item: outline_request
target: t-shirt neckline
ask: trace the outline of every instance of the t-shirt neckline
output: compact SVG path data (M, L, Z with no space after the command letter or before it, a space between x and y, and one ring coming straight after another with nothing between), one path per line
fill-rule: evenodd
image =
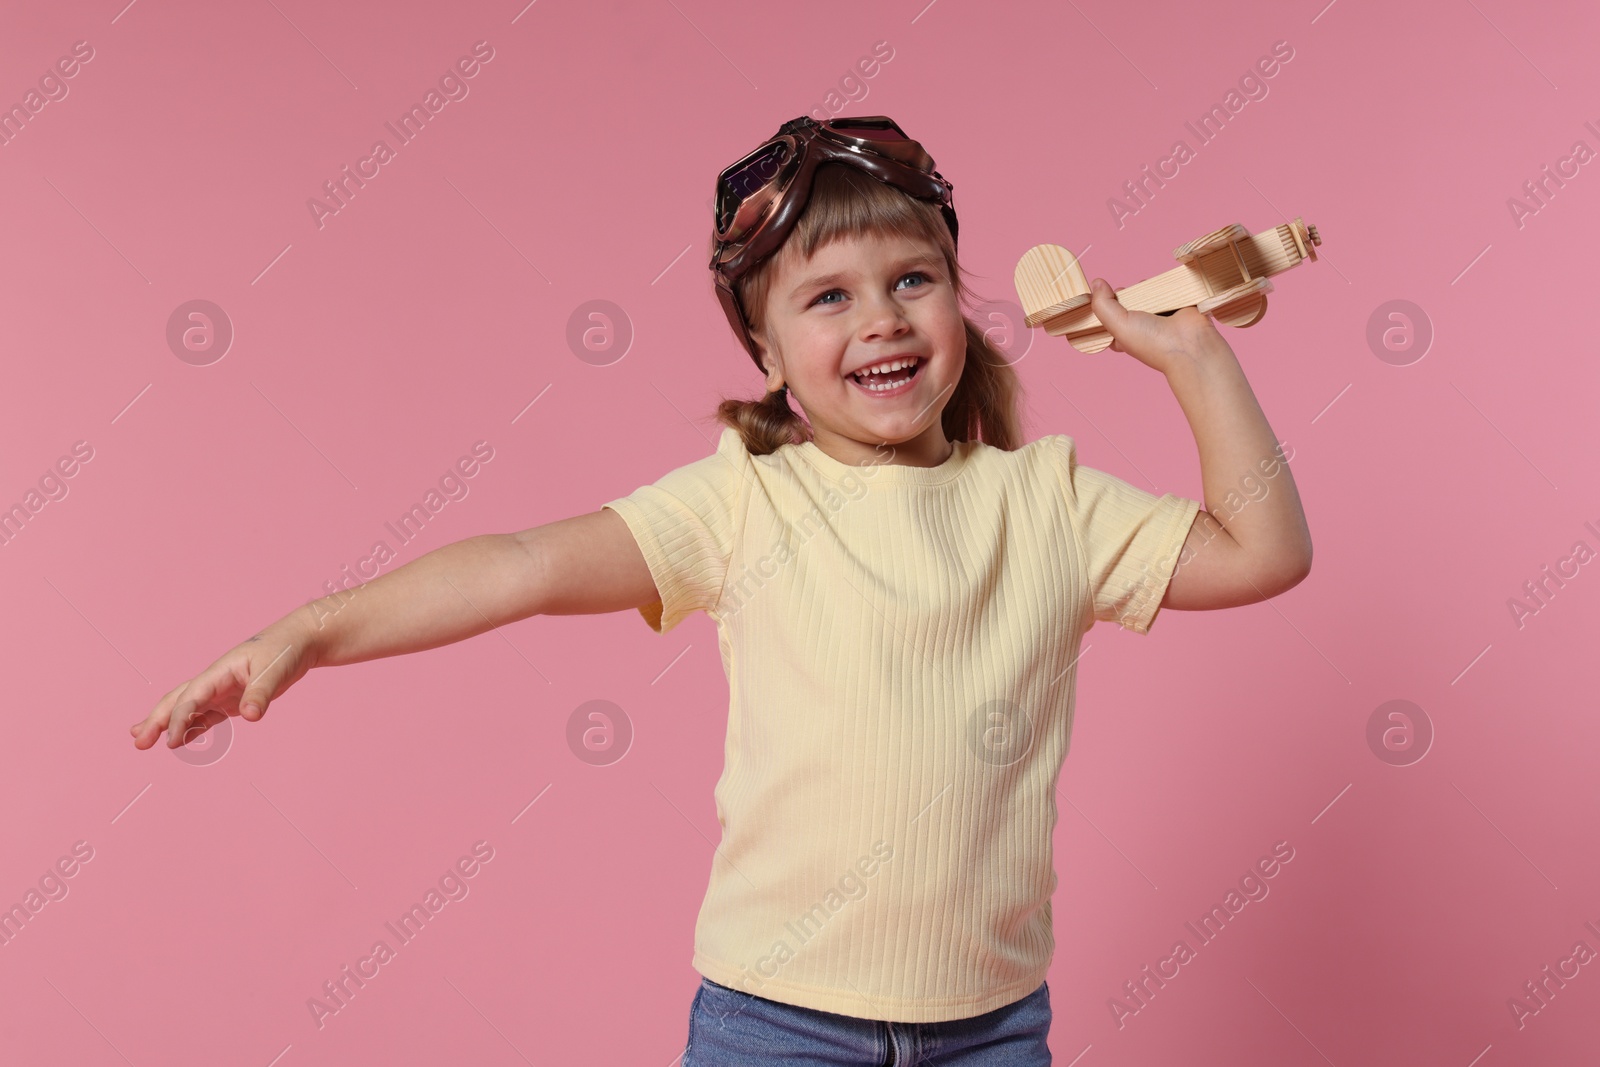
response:
M965 467L975 443L971 441L955 441L950 456L942 463L933 467L922 467L898 463L877 461L858 464L841 462L820 449L813 441L809 440L793 446L797 455L825 474L835 478L842 478L853 475L867 481L878 482L930 485L942 483L956 478Z

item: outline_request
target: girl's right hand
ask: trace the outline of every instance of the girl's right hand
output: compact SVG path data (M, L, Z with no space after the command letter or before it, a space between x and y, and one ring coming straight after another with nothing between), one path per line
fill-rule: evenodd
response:
M315 631L297 615L291 615L230 650L203 672L164 695L147 717L129 727L137 749L150 749L165 729L169 749L185 744L232 715L254 722L262 717L270 702L316 665Z

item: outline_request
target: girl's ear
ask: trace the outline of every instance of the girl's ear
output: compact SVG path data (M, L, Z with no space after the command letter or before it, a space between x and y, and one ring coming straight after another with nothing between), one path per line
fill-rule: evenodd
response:
M756 348L760 362L766 377L766 392L774 392L785 383L781 367L776 359L766 346L760 334L752 333L752 340Z

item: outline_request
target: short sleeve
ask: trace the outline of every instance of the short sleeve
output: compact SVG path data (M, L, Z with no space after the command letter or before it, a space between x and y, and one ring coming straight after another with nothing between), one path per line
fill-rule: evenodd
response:
M743 486L752 478L749 455L736 431L726 427L715 453L669 472L652 484L644 485L627 496L602 504L624 518L646 561L661 599L638 610L656 633L666 633L695 610L714 611L719 602L733 548L736 514Z
M1078 464L1073 438L1058 434L1057 443L1063 472L1069 515L1073 524L1096 621L1115 622L1134 633L1147 634L1157 613L1192 524L1202 507L1201 502L1169 493L1158 497L1111 474Z

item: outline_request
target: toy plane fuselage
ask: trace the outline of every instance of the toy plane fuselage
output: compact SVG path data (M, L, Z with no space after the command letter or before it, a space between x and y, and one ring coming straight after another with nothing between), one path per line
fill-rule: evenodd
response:
M1230 326L1247 327L1262 319L1267 308L1266 294L1274 290L1269 278L1316 256L1315 248L1322 242L1316 228L1297 218L1253 237L1241 224L1231 224L1174 249L1179 266L1116 293L1124 308L1163 314L1191 305ZM1028 250L1017 263L1015 282L1028 326L1043 326L1050 335L1063 336L1078 350L1087 353L1102 351L1113 339L1091 310L1088 281L1074 254L1060 245L1042 244Z

